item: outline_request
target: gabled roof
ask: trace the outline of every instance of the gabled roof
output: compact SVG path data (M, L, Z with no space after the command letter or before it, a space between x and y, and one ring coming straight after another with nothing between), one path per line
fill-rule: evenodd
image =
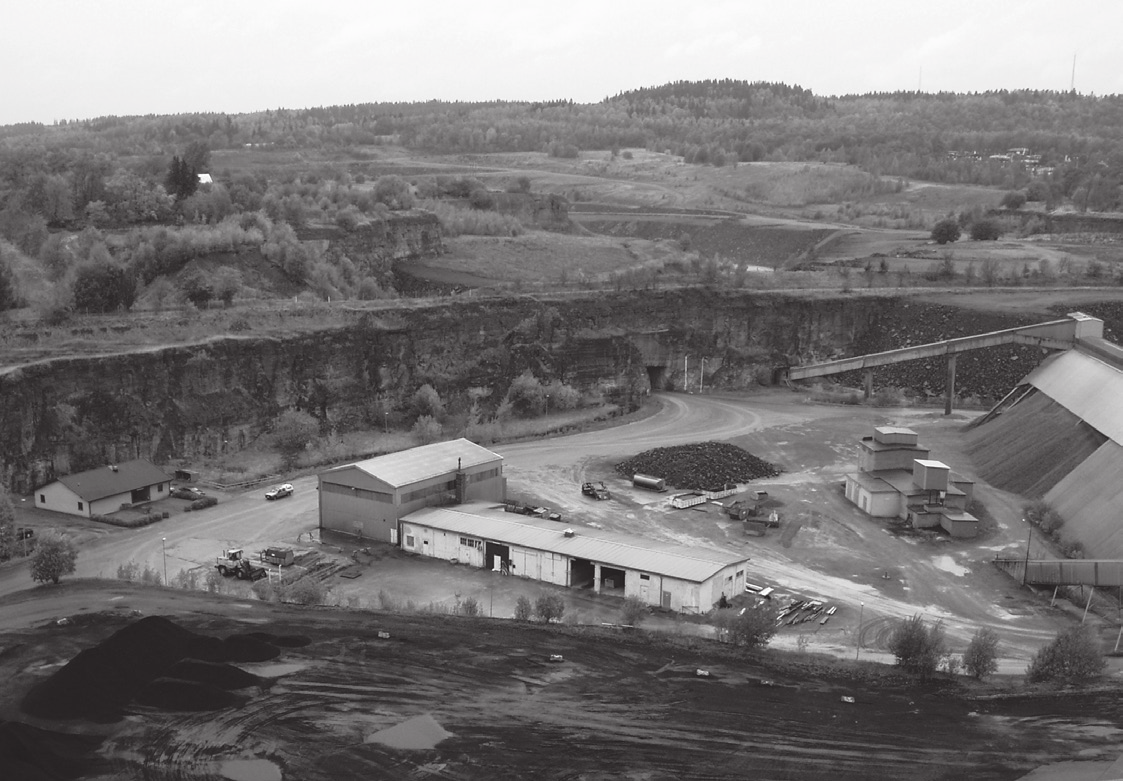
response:
M442 507L425 508L403 517L403 521L444 531L592 561L612 567L662 575L701 584L728 566L748 561L748 557L742 554L654 541L579 525L571 526L561 523L512 515L496 509L493 505L477 503L452 508ZM564 531L571 528L576 533L571 537L565 536Z
M369 459L336 469L356 468L394 487L398 488L455 471L458 467L466 469L483 464L502 461L502 457L464 438L417 447Z
M61 477L57 480L78 496L88 502L146 487L171 480L169 475L146 459L137 459L117 465L109 465Z

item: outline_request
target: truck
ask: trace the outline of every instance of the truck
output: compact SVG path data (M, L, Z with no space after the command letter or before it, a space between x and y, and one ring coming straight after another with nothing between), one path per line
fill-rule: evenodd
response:
M242 580L256 581L268 576L267 570L256 566L249 560L245 558L243 548L224 550L222 556L216 559L215 567L224 578L233 575Z
M291 548L272 548L267 548L260 552L259 558L262 563L277 566L288 566L293 564L295 559L294 552Z
M665 480L659 477L636 473L633 477L633 486L659 492L666 492L666 487Z
M603 482L584 482L581 488L583 495L599 500L606 500L610 498L610 493Z

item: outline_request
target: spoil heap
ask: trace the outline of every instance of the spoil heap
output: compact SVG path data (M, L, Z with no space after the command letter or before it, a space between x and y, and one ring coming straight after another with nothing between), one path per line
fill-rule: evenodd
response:
M778 467L757 457L733 444L716 442L705 442L685 445L651 449L616 465L616 471L629 478L636 474L645 474L663 478L668 484L680 489L720 491L729 483L742 483L781 474Z
M236 702L228 690L248 687L260 683L258 678L228 664L232 662L258 662L274 658L280 654L279 644L301 644L298 638L280 639L263 633L232 635L224 639L196 634L160 617L146 617L122 629L97 646L84 650L50 677L34 686L23 700L22 710L30 715L53 719L87 719L100 722L119 721L127 703L136 700L161 708L194 710L221 707Z

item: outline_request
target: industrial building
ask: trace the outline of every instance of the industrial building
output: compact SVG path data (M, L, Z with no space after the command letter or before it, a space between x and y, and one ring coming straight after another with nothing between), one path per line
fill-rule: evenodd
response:
M138 459L115 465L109 465L61 477L35 491L35 504L37 508L86 517L109 514L136 505L164 498L169 495L171 478L161 469L146 459Z
M677 611L709 611L724 593L728 598L744 592L748 557L738 554L662 543L587 527L569 527L557 522L508 514L495 504L477 503L458 507L431 507L414 512L401 520L401 546L406 551L566 587L591 588L594 592L639 597L645 604Z
M846 475L845 498L873 517L906 519L915 528L942 528L954 537L975 537L978 532L978 520L965 510L972 498L974 482L953 472L946 464L928 458L930 451L919 444L918 434L908 428L875 427L874 434L863 438L859 446L859 472Z
M502 457L464 438L417 447L335 468L319 475L319 506L320 528L342 532L393 544L399 542L399 523L403 517L421 508L475 501L503 502L506 497L506 480L503 474Z

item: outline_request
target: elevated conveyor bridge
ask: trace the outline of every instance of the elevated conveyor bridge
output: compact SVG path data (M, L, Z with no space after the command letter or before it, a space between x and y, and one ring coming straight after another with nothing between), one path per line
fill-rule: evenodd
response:
M932 357L947 356L947 376L945 402L945 414L950 414L954 396L956 357L959 353L1007 344L1022 344L1054 350L1067 350L1079 346L1084 339L1090 346L1103 342L1103 321L1075 311L1062 319L1034 325L1001 330L997 331L815 364L788 367L786 376L789 381L802 380L854 371L865 371L864 384L866 398L870 396L872 388L872 370L876 367Z

